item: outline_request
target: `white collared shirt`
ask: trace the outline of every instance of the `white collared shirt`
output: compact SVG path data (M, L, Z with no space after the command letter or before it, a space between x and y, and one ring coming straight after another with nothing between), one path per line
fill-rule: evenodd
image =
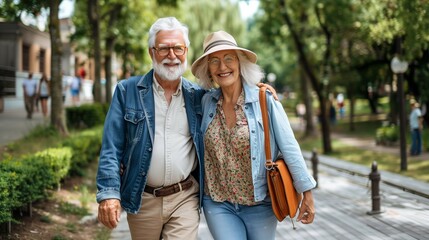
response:
M154 187L167 186L177 183L187 178L191 172L196 166L196 154L189 128L184 100L182 90L182 81L180 81L177 91L173 95L169 105L164 95L165 91L157 81L154 74L153 88L155 107L155 133L152 157L147 180L147 185Z

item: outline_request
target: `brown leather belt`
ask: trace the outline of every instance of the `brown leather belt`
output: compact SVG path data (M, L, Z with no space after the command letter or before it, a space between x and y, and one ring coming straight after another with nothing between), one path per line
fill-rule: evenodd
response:
M189 177L181 182L168 186L163 187L159 187L157 188L146 185L144 191L153 195L156 197L162 197L166 196L185 190L189 189L193 184L193 183L190 177Z

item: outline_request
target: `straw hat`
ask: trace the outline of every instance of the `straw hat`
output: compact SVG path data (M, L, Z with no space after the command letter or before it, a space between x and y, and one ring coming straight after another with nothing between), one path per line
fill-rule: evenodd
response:
M197 67L206 56L212 53L224 50L241 50L247 57L252 63L256 63L257 59L257 55L253 52L244 48L238 47L235 39L231 35L224 31L218 31L210 34L205 38L203 45L204 52L203 55L198 58L192 65L191 69L194 76Z

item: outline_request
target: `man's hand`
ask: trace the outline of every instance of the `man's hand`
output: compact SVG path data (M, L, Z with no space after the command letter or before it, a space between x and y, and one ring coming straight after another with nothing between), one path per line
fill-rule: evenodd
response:
M299 215L298 215L297 219L298 223L300 221L304 224L309 224L313 222L315 216L315 212L314 203L311 191L307 191L305 192L304 193L304 197L301 206L299 210Z
M276 92L276 91L271 85L263 83L259 82L261 83L257 83L257 86L260 88L264 86L268 88L267 89L273 94L274 99L278 101L279 100L277 95Z
M107 199L102 201L99 205L98 212L98 220L104 225L110 229L112 229L116 227L120 219L121 211L120 201L117 199Z

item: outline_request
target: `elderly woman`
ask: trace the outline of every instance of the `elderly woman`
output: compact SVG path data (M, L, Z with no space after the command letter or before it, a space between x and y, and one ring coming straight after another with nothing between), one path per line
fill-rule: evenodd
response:
M256 63L257 57L253 52L237 46L235 39L229 34L223 31L219 31L210 34L206 37L203 45L205 53L192 64L192 72L199 80L201 85L206 88L219 87L217 90L207 92L202 100L203 108L203 118L201 130L204 134L204 167L205 181L203 203L204 212L210 231L215 239L229 239L233 240L242 239L274 239L277 224L277 220L272 209L267 187L262 120L259 104L257 83L264 77L264 73ZM269 94L267 100L271 129L272 157L282 152L294 180L294 185L298 192L304 195L297 220L305 224L312 223L315 212L313 199L311 191L316 185L313 177L309 174L299 146L295 138L282 105Z

